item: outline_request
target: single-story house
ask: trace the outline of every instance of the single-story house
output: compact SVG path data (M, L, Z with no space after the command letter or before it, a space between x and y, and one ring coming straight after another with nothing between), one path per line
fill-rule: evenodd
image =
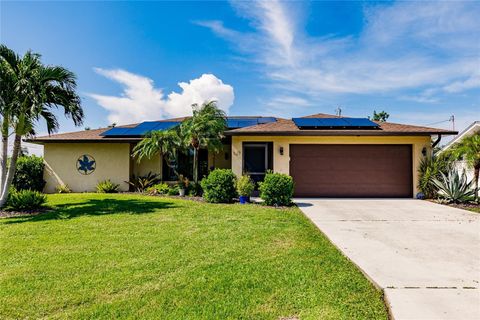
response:
M480 121L475 121L464 130L450 141L442 148L441 153L447 150L450 148L456 143L460 142L463 138L471 136L480 132ZM474 175L473 168L469 166L465 160L459 160L455 162L455 168L460 172L465 171L467 175L468 181L472 180Z
M417 192L417 169L422 158L428 156L432 149L432 135L437 144L442 135L454 135L458 132L433 128L385 122L373 122L365 118L352 118L321 114L317 114L299 118L285 119L273 117L228 117L223 152L214 154L202 149L199 155L200 176L204 176L214 168L231 168L236 175L249 174L255 181L261 181L268 170L292 175L295 185L295 196L302 197L414 197ZM160 174L164 181L176 180L173 172L160 155L139 162L131 157L132 148L151 130L166 129L180 123L186 118L177 118L122 126L37 137L27 141L44 145L46 192L54 192L57 185L67 184L74 192L94 191L97 182L107 179L119 184L121 190L128 191L127 182L132 175L143 175L151 172ZM178 157L178 171L191 176L192 154L183 154Z

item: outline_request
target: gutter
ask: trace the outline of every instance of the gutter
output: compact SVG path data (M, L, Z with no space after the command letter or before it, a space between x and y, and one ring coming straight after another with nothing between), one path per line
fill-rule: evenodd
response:
M276 131L238 132L230 132L226 131L225 134L227 136L416 136L443 135L455 135L459 133L455 131L435 132L379 132L351 131L347 132L317 131L298 131L288 132L282 131L274 132Z

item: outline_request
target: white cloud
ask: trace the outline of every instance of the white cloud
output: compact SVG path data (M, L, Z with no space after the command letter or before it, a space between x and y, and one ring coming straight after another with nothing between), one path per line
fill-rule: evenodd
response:
M384 4L366 7L365 22L361 33L356 36L336 37L329 35L322 37L310 37L304 30L304 18L296 15L297 2L263 1L253 2L233 1L233 5L240 15L247 18L256 32L244 33L227 28L221 21L204 21L199 23L230 42L257 63L275 88L289 91L288 95L305 94L314 101L327 94L366 94L408 90L422 92L433 88L437 94L458 92L480 87L477 76L479 67L480 33L475 30L480 30L480 4L473 2L425 2ZM438 98L419 94L419 99L432 102Z
M204 102L213 100L217 101L218 107L228 113L229 109L232 105L234 100L234 91L232 86L225 84L213 74L204 74L199 77L188 82L179 82L178 85L182 90L180 93L172 92L166 96L161 89L155 88L153 80L121 69L107 70L99 68L94 68L96 72L112 80L117 82L123 86L123 93L119 96L109 96L97 94L89 94L98 104L109 111L108 119L111 123L124 124L133 123L148 120L155 120L190 115L192 111L191 105L195 103L200 104Z
M448 85L443 88L446 92L453 93L455 93L474 88L476 88L480 87L480 74L479 74L462 81L457 81L452 83Z

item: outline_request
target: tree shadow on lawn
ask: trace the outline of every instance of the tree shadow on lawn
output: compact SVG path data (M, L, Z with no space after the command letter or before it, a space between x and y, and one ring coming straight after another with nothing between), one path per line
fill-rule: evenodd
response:
M70 219L82 216L97 216L123 213L132 214L145 214L152 213L161 209L175 208L176 207L172 202L162 201L145 201L133 199L91 199L77 203L56 205L50 210L37 215L13 217L7 218L5 219L10 219L5 223L20 223L34 221L32 222L51 220Z

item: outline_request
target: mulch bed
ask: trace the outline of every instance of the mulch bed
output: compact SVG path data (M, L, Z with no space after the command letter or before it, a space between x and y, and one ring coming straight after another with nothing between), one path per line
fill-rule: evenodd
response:
M40 209L34 210L20 211L0 210L0 218L9 218L13 217L30 216L34 216L39 214L44 213L50 210L50 208L42 208Z
M478 203L465 203L461 204L449 203L444 203L440 201L434 200L428 200L430 201L439 204L450 206L456 208L470 211L476 213L480 213L480 204Z
M450 206L461 209L468 210L474 212L480 213L480 204L475 204L471 203L469 204L447 204Z

